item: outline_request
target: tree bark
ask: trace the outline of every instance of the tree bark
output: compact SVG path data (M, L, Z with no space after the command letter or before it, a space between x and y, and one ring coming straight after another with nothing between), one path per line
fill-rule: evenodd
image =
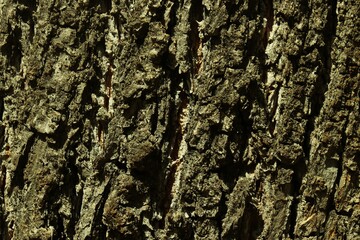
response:
M360 3L355 0L264 0L260 1L130 0L59 1L55 0L0 0L0 145L1 149L0 196L0 228L2 239L311 239L360 239L360 144L359 110Z

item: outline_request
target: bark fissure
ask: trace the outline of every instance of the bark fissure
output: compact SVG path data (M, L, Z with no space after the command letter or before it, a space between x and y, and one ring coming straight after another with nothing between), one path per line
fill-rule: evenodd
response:
M22 58L22 48L21 50L22 45L20 41L22 33L20 27L16 26L11 26L9 23L8 28L9 34L5 44L0 48L2 54L7 56L7 58L9 66L11 66L15 68L16 72L20 72L20 66Z
M298 161L294 166L292 169L293 171L293 175L291 181L292 187L292 191L290 194L292 197L292 201L291 201L289 217L288 223L288 227L289 231L288 232L291 239L296 239L294 238L299 237L295 235L295 229L298 219L297 220L298 214L298 209L301 193L301 188L303 179L307 171L306 159L302 160L304 161Z
M110 107L110 103L112 100L112 82L113 68L113 64L111 59L110 61L107 72L105 74L105 82L106 94L105 98L104 105L108 112L113 110Z
M7 229L6 224L6 218L4 206L5 196L6 177L6 168L4 165L1 167L0 178L0 192L1 190L0 199L0 238L5 239L6 229ZM1 142L0 143L2 146Z
M223 229L223 220L225 216L227 211L226 202L227 201L226 197L226 193L224 192L222 192L220 201L219 202L219 209L217 213L216 219L218 231L218 238L219 240L222 239Z
M187 110L188 104L188 100L185 93L181 91L180 96L180 104L177 115L176 120L176 133L174 137L174 142L169 155L171 160L169 164L169 168L168 173L166 177L165 194L164 206L163 221L166 221L166 216L170 208L175 194L174 189L176 182L176 175L181 174L179 171L179 165L182 164L183 159L186 152L181 152L187 149L181 149L183 143L184 145L184 136L188 119Z
M69 220L68 229L66 229L66 233L67 237L72 238L74 237L76 231L75 227L80 217L83 193L83 189L77 189L77 185L81 180L79 171L76 165L76 160L81 156L76 152L76 148L72 146L68 146L67 155L67 162L66 167L65 165L66 170L64 174L64 181L63 188L59 190L64 193L70 200L73 204L71 207L71 215ZM73 138L76 139L80 139L80 130L79 134L75 134Z
M100 239L106 239L106 235L107 227L103 222L103 217L104 207L107 199L110 193L112 176L110 177L104 189L100 200L96 207L94 218L94 220L91 227L91 236L97 236L99 240Z
M341 137L339 149L337 149L339 159L330 159L327 161L335 161L332 164L336 166L337 170L336 177L330 191L326 207L326 218L324 224L325 227L329 219L331 211L333 211L337 212L337 211L335 203L335 194L340 185L341 175L342 177L343 172L343 168L344 156L347 143L347 137L346 133L345 133L348 126L349 120L349 116L346 116L346 119L343 127L341 130Z
M24 171L27 165L29 158L31 150L36 140L37 136L34 132L29 138L21 155L18 160L18 161L11 183L9 194L11 195L13 191L14 187L18 186L21 189L23 189L25 183L24 176Z
M48 191L48 201L43 204L43 212L45 213L44 222L45 223L43 227L52 227L51 236L52 238L59 239L65 239L65 233L64 224L63 220L64 220L59 212L59 210L61 206L59 202L57 201L61 195L60 187L57 185L53 184Z
M193 90L193 80L199 73L202 63L202 45L198 28L198 22L202 20L202 2L193 2L190 7L190 31L189 46L190 44L191 74L188 73L177 75L175 79L180 80L179 84L174 90L176 93L174 97L179 103L175 120L175 134L171 139L171 148L169 156L171 160L166 178L165 192L163 218L161 225L164 227L167 214L173 204L175 191L174 187L180 188L174 185L178 185L182 174L180 166L187 151L187 144L185 141L185 136L187 129L187 124L189 120L189 95Z
M4 105L4 97L2 96L0 96L0 121L3 121ZM0 134L0 136L2 136L0 139L0 143L2 147L2 140L3 142L2 138L5 136L2 134ZM3 126L0 126L1 129Z
M192 63L191 66L192 71L191 69L192 75L191 73L191 78L195 78L196 76L197 75L201 73L203 63L202 48L203 44L202 42L202 38L200 37L199 24L203 19L204 15L204 11L202 3L202 0L198 1L193 1L190 10L190 23L189 44L191 47L191 55L190 53ZM193 79L190 79L190 87L191 85L192 87L191 80ZM191 87L189 88L192 89Z

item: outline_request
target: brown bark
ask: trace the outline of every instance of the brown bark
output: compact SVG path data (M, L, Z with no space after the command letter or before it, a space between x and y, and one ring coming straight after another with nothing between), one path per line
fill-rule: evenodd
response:
M1 152L0 187L0 228L3 239L360 239L360 207L359 174L360 170L359 83L359 3L355 1L336 0L292 1L268 0L258 1L162 0L48 1L0 0L0 7L0 142Z

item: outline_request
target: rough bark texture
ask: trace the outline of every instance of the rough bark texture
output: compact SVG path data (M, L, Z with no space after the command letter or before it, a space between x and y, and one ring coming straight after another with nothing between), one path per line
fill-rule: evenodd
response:
M1 149L0 200L0 228L3 239L360 239L360 144L359 107L360 9L358 0L201 0L87 0L71 1L49 0L0 0L0 145Z

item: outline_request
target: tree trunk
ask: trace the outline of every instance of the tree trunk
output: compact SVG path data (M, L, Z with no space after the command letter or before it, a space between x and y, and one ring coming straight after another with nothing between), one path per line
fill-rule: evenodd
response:
M264 0L224 1L196 0L81 0L77 1L39 0L0 0L0 144L1 150L0 199L1 231L2 239L279 239L360 239L360 140L359 80L360 36L360 4L355 0Z

